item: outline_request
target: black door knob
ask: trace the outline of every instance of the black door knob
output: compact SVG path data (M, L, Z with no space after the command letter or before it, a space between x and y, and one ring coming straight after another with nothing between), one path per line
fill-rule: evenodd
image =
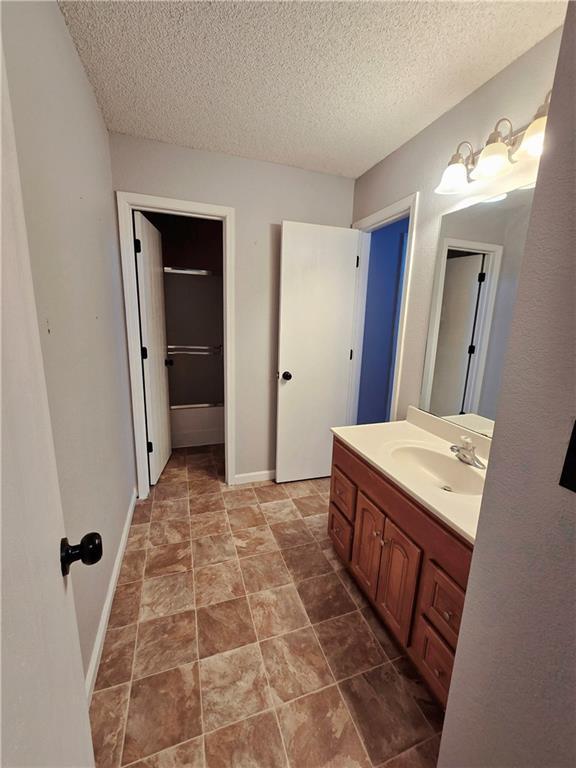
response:
M284 371L282 374L282 379L286 381L288 381L292 379L292 374L288 371Z
M94 564L100 561L103 552L102 541L100 534L96 532L91 532L82 537L81 542L77 545L70 545L67 538L62 538L60 546L60 558L62 574L65 576L69 573L71 563L81 559L83 564L90 565Z

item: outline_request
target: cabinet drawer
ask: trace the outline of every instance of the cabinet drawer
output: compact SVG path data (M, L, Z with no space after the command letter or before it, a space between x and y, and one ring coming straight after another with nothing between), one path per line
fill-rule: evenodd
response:
M350 522L354 522L357 490L356 486L338 469L335 465L332 470L331 485L331 502L337 505L340 511L348 518Z
M454 649L456 647L465 597L464 591L442 570L432 561L428 561L424 571L422 590L421 610L429 620L439 631Z
M419 615L415 633L415 649L421 671L427 682L445 707L447 701L453 667L454 657L453 652L423 615Z
M351 556L353 533L353 528L347 520L336 507L331 502L329 510L328 533L333 543L335 549L340 558L346 562L350 561Z

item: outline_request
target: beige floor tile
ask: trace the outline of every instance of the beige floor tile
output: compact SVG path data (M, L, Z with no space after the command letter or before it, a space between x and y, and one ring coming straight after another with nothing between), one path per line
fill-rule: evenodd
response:
M293 499L294 503L302 516L305 517L326 513L328 512L329 503L318 493L312 495Z
M231 560L197 569L195 573L196 603L198 607L216 603L244 596L245 592L241 571L237 560Z
M313 537L303 520L293 520L288 522L278 523L270 527L272 533L280 549L285 549L297 546L301 546L313 541Z
M95 760L97 768L117 768L120 764L122 749L122 742L126 720L130 688L129 683L93 693L90 709L90 719Z
M150 524L149 537L149 542L151 546L160 546L168 544L176 544L190 540L190 525L188 519L172 519L174 520L155 521Z
M224 490L223 495L225 507L229 509L252 505L256 504L258 500L255 491L252 487L240 488L234 486L229 490Z
M280 552L271 552L263 554L240 559L240 564L246 588L248 593L257 592L262 590L280 586L290 583L292 579Z
M228 560L236 557L236 552L233 539L231 535L227 533L226 534L214 535L196 539L192 541L194 567L196 568Z
M338 765L347 768L370 768L370 763L366 755L347 709L338 691L337 686L333 686L288 703L278 710L278 714L291 768L331 768Z
M129 768L204 768L204 749L202 736L196 738L172 748L164 750L141 761L132 764Z
M140 613L140 620L142 621L188 610L194 608L194 587L193 574L190 570L186 572L147 580L143 581L142 594L142 603Z
M201 688L205 730L209 731L250 716L270 707L270 697L265 673L259 648L254 644L204 659L200 661Z
M297 589L311 622L316 623L356 610L356 606L352 599L335 573L330 573L297 583Z
M331 565L326 559L319 546L315 542L306 545L284 550L282 551L282 555L293 578L296 582L332 571Z
M243 597L203 607L197 609L199 656L203 658L217 654L255 642L256 638L254 627L247 599Z
M315 630L332 671L337 680L362 672L386 661L387 659L359 611L356 611L315 625Z
M139 623L134 666L134 677L138 678L169 669L177 666L195 661L197 657L196 620L194 610L183 612Z
M133 624L124 627L108 629L104 642L94 689L99 690L130 681L131 677L137 625Z
M245 529L233 533L234 541L237 553L240 558L261 554L272 551L278 550L278 546L268 525Z
M271 525L278 523L302 519L291 498L282 500L270 502L259 505L263 513L267 523Z
M202 731L200 696L197 662L136 680L132 684L122 760L124 764L137 760L200 735Z
M149 548L146 561L145 576L146 579L182 572L189 570L192 566L190 541L186 541L178 544L171 544Z
M190 518L191 539L195 539L213 535L220 535L228 532L228 519L225 511L223 509L215 512L208 512L201 514L193 514Z
M130 552L125 552L118 580L118 585L125 584L136 581L142 581L144 574L144 570L146 558L146 550L137 550Z
M433 734L433 730L426 720L413 699L406 690L400 677L390 663L344 681L339 686L341 691L359 731L369 755L374 765L380 764L413 746Z
M283 485L273 484L265 486L255 487L255 492L259 503L263 503L286 499L288 495Z
M108 628L115 628L132 624L137 622L140 608L140 601L142 590L142 582L136 582L118 586L115 593L112 605L108 624Z
M206 747L206 768L284 768L287 764L276 719L271 712L265 712L238 723L233 724L208 734L205 739Z
M294 585L288 585L255 593L248 596L258 637L260 640L297 629L309 623L308 618Z
M253 527L261 526L266 524L266 520L258 505L250 505L248 506L235 508L228 510L228 516L231 529L235 531Z
M152 522L156 521L174 519L188 519L189 515L188 508L188 499L179 499L177 500L170 500L160 501L154 500L152 504L151 519Z
M334 680L313 630L310 626L261 642L261 648L275 704L278 705L331 684Z

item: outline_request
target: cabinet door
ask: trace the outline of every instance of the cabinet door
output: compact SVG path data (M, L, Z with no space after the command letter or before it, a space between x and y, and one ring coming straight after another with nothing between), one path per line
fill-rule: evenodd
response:
M408 641L421 557L421 550L399 529L387 518L384 531L384 544L376 597L377 608L402 644L407 645Z
M355 520L353 552L352 556L351 569L355 576L366 593L374 599L376 594L381 555L385 516L379 508L366 498L363 494L359 492L357 502Z
M352 545L353 533L352 527L346 518L341 513L334 504L330 504L328 526L328 534L332 541L335 550L344 562L349 563L350 559Z

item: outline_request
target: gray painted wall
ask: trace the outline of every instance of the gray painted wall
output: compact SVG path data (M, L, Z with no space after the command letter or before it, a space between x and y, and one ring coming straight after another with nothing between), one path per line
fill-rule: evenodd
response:
M48 2L2 2L3 38L23 192L25 215L60 487L67 537L74 542L93 529L103 534L104 556L100 564L90 567L74 566L72 576L84 666L88 665L135 482L125 331L118 245L107 133L92 91L56 3ZM59 543L55 537L53 556L57 557Z
M415 239L415 253L413 277L407 299L406 345L403 366L399 374L399 419L404 417L407 406L419 403L436 255L442 215L452 208L459 198L437 195L433 192L449 159L460 141L469 139L476 148L484 144L498 117L508 116L517 127L528 124L552 85L560 39L559 29L526 53L447 113L355 181L354 221L367 216L417 191L421 192Z
M275 462L278 311L280 232L282 219L329 225L350 226L352 217L353 180L264 162L189 149L153 141L112 134L110 138L114 189L235 207L236 213L236 325L237 474L274 469Z
M441 747L439 764L440 768L570 768L576 764L576 668L573 661L576 644L576 568L575 549L576 495L557 485L576 411L575 308L576 289L575 228L576 170L576 5L570 5L551 107L547 137L548 152L543 157L533 205L505 369L477 537Z

